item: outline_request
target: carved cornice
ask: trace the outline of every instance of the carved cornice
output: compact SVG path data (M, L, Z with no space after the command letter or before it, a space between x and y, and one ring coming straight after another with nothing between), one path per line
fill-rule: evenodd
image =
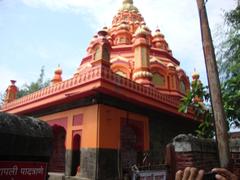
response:
M21 107L39 102L39 101L48 99L48 101L50 97L58 96L60 93L65 95L74 90L73 96L78 95L83 92L77 90L83 88L88 85L95 82L99 82L101 85L95 89L92 87L85 91L92 91L92 90L96 91L102 89L106 89L110 87L104 87L104 83L101 82L106 82L114 86L116 86L121 90L127 90L127 92L135 94L139 96L139 98L135 101L143 101L141 97L145 97L159 103L164 104L164 107L160 107L155 104L151 105L158 109L166 111L172 112L173 108L176 114L180 114L178 111L178 106L180 102L181 97L179 96L167 95L160 92L157 88L151 87L147 87L137 83L129 79L122 77L111 71L108 67L101 66L97 66L91 68L83 73L75 77L57 84L53 85L31 94L16 100L9 103L3 104L2 111L8 112L14 109L17 111L18 108ZM193 117L191 114L185 115L182 116L188 116L189 118ZM55 103L53 102L47 102L50 103Z
M31 94L25 96L16 100L11 102L12 103L7 103L2 106L2 111L7 111L10 109L17 108L20 106L26 105L27 104L36 102L43 99L47 99L48 97L56 95L61 93L66 92L71 89L85 85L85 84L90 82L95 81L101 77L101 69L98 67L93 67L89 69L89 70L70 79L54 85L50 86L49 86Z

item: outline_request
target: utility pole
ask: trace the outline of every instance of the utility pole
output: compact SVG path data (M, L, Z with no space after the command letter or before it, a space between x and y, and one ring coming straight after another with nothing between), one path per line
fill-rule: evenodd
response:
M228 136L227 129L226 119L223 107L222 98L221 94L220 83L216 60L213 44L210 30L207 15L205 4L205 0L196 0L199 12L201 31L203 48L206 67L209 87L210 91L212 107L214 115L216 133L216 137L218 146L219 158L221 167L228 168L230 164L230 159L229 146L228 142L229 142Z

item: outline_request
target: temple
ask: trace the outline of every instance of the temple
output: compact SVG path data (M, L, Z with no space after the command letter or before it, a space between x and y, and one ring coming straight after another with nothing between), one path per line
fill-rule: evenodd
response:
M164 148L171 139L180 133L190 133L194 131L199 122L191 111L186 114L178 112L180 100L190 88L189 79L181 67L179 61L174 56L164 36L158 28L153 33L148 27L137 7L134 6L133 0L123 0L121 8L114 17L110 27L105 27L94 35L87 48L87 53L71 78L67 80L62 80L62 69L57 67L50 86L16 100L17 91L14 80L7 90L7 98L1 111L15 114L32 116L42 119L52 126L54 134L54 151L49 166L49 172L59 173L66 177L75 176L88 179L122 179L131 169L133 165L142 165L146 163L151 166L161 165L164 161Z

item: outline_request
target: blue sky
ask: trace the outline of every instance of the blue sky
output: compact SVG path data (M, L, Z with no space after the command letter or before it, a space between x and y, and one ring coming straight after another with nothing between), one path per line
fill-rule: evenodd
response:
M45 67L46 78L51 79L53 75L54 70L59 64L63 70L63 78L67 79L72 76L86 53L86 49L92 37L98 30L104 26L110 26L112 18L117 12L118 8L121 6L122 0L41 0L0 0L0 92L5 91L11 79L17 80L17 86L21 87L25 83L29 83L36 80L39 76L41 66ZM195 67L200 72L203 82L207 83L201 43L198 14L195 0L134 0L134 4L138 7L150 29L155 32L157 25L164 34L173 52L174 57L181 61L181 66L190 77ZM233 8L237 5L235 0L208 0L207 6L210 24L214 35L219 30L218 26L223 23L223 12Z

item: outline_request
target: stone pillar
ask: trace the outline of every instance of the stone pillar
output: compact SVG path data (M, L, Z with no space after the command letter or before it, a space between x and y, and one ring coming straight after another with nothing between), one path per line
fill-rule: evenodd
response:
M66 150L65 155L65 176L71 176L72 168L72 150Z

